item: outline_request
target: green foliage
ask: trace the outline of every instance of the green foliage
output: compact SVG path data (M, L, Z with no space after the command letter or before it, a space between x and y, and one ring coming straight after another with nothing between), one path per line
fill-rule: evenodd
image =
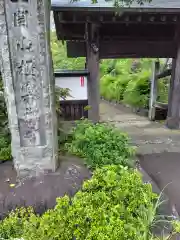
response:
M136 107L147 108L149 107L150 87L150 80L152 72L152 63L155 59L134 59L136 60L128 59L121 60L104 60L101 64L100 70L105 72L101 72L100 89L101 96L108 100L114 100L118 102L123 102L132 106ZM158 99L156 100L167 103L168 99L168 95L169 79L165 78L158 81Z
M169 89L170 77L168 77L158 80L158 94L157 101L164 103L168 103L168 95Z
M35 216L32 208L20 208L13 211L1 222L0 227L0 239L8 239L21 238L24 233L24 231L26 224L29 220L29 218Z
M94 239L113 240L121 239L128 240L143 240L150 239L151 233L152 218L150 217L149 213L153 211L155 201L157 197L152 191L151 184L143 184L140 174L135 170L130 171L123 167L118 165L109 165L95 171L92 178L84 183L81 191L80 191L71 199L67 196L57 199L57 206L52 210L50 210L40 217L36 216L31 212L28 215L23 213L23 217L21 218L16 215L11 216L2 222L0 228L0 233L4 232L2 236L6 239L12 237L18 237L22 236L24 240L30 240L34 239L43 240L56 240L54 239L63 240L73 240L71 239L82 240Z
M115 99L115 85L116 77L110 74L103 76L101 80L102 84L102 86L100 90L101 95L107 99L107 100L111 100Z
M117 60L114 70L114 71L116 75L120 75L120 76L131 72L132 61L133 63L132 59L121 59Z
M117 60L111 59L107 60L101 60L100 65L100 75L103 76L110 73L114 70Z
M4 95L3 83L1 77L0 80L0 161L4 161L12 159L11 158L11 139L10 132L8 126L8 118L6 105Z
M148 108L149 101L150 87L150 78L151 72L149 71L143 71L132 75L132 80L130 81L129 82L125 91L124 92L123 101L126 103L136 107L141 107Z
M149 3L153 0L108 0L111 1L114 3L115 7L119 8L123 6L130 6L134 3L136 3L140 5L142 5L147 2ZM98 0L92 0L92 3L98 3ZM79 0L72 0L75 1L81 1Z
M125 166L133 164L132 156L134 155L134 148L129 146L129 140L126 134L115 128L106 124L99 124L101 123L94 124L87 120L82 120L76 124L78 125L72 130L72 141L66 144L66 147L69 152L77 155L84 158L87 165L94 169L97 167L99 167L110 164L120 164Z
M11 146L9 143L8 145L4 145L0 150L0 161L4 161L11 160L12 159L11 150ZM1 138L0 141L2 141Z
M119 102L123 100L124 94L124 93L129 82L131 78L131 77L130 73L128 76L125 76L123 75L117 78L117 80L115 84L115 99Z

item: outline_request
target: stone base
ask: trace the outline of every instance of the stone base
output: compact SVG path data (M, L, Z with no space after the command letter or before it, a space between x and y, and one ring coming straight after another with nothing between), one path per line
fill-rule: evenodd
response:
M49 172L55 172L58 166L58 154L53 153L53 149L46 146L44 147L22 148L19 152L19 158L14 158L14 165L16 170L19 177L32 176L36 176Z

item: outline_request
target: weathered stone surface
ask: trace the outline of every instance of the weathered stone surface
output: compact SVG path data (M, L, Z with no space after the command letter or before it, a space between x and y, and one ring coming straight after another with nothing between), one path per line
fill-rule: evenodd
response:
M5 88L6 100L8 108L9 124L12 136L12 152L15 166L19 173L26 169L30 171L40 167L43 170L50 169L54 171L57 165L57 125L54 100L54 84L52 62L50 46L50 1L42 0L18 0L14 1L10 0L5 1L0 0L0 45L1 69Z

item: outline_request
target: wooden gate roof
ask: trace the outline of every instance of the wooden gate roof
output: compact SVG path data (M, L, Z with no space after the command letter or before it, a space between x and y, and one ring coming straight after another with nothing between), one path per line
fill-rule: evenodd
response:
M74 11L79 10L86 8L91 8L95 10L96 11L104 10L108 8L113 8L113 1L98 0L98 3L94 4L93 5L91 0L82 0L71 2L73 1L67 0L51 0L51 3L52 9L62 8L65 9L74 9ZM162 10L167 9L169 12L169 10L180 9L180 1L178 0L154 0L150 3L146 3L142 5L138 5L137 3L133 3L131 6L131 10L132 8L143 9L157 9ZM127 6L124 6L124 8L127 8Z
M98 24L99 28L100 50L100 58L133 57L175 57L176 53L177 45L175 38L177 28L180 24L180 0L154 0L141 6L137 4L134 4L130 7L125 6L120 8L119 14L117 14L117 10L113 6L112 1L98 0L98 4L92 4L90 0L81 0L76 2L72 2L69 0L51 0L57 35L59 40L63 40L67 41L67 52L69 57L77 57L86 55L85 46L85 29L86 23L93 23Z

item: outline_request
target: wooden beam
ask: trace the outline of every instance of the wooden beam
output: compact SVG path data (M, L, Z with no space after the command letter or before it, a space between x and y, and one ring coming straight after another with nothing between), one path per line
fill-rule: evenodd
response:
M132 42L139 41L171 41L174 39L175 29L175 24L168 24L160 25L151 24L153 25L145 24L139 24L141 23L135 24L120 24L116 22L113 23L115 24L101 24L100 22L100 37L101 41L106 39L107 38L114 40L116 39L119 41L134 41ZM71 23L73 24L61 24L57 25L57 35L61 37L61 36L63 32L64 35L64 39L67 40L71 41L79 39L79 40L84 41L84 37L85 33L84 28L85 28L85 24L75 24ZM59 26L63 26L63 31L62 33Z
M158 74L157 74L156 78L159 79L166 77L171 75L172 69L166 69L166 70Z
M57 13L62 15L62 17L58 20L57 24L66 24L73 23L77 24L79 23L83 23L85 24L86 22L98 24L100 23L107 24L122 23L129 23L136 24L140 22L143 24L165 24L170 23L179 22L180 19L178 14L176 13L146 13L138 12L131 14L133 13L127 12L121 12L121 14L115 14L115 12L111 12L99 13L100 12L93 13L88 11L82 12L74 12L74 11L70 13L69 11L56 11Z
M108 56L110 58L114 58L123 57L128 58L126 57L133 58L141 58L145 57L154 58L158 57L161 58L171 57L175 55L176 52L173 43L170 41L163 41L159 42L151 41L139 41L135 42L129 41L115 42L115 41L111 43L107 42L103 43L102 46L100 44L100 57L104 58Z
M159 57L160 58L174 58L176 55L176 43L173 41L132 41L121 41L117 41L113 40L115 41L100 41L99 45L100 47L99 52L99 56L101 59L112 58L139 58L144 57L155 58ZM86 55L86 51L85 42L74 42L68 41L67 44L67 56L70 57L85 57Z
M168 128L173 129L180 129L180 25L178 25L176 36L177 45L178 45L177 49L177 53L176 57L173 61L173 69L172 73L170 90L169 94L169 98L168 107L169 107L167 120L166 124Z
M99 122L100 113L99 112L100 97L99 82L99 31L98 26L93 24L87 23L86 26L86 49L87 55L86 60L87 68L89 72L89 75L87 83L88 93L88 104L90 107L88 111L88 118L95 123Z
M149 119L152 121L156 120L155 119L155 114L156 106L155 106L157 98L157 82L158 84L157 77L158 72L159 74L160 65L158 61L154 62L153 63L152 73L151 84L150 96L149 107Z

